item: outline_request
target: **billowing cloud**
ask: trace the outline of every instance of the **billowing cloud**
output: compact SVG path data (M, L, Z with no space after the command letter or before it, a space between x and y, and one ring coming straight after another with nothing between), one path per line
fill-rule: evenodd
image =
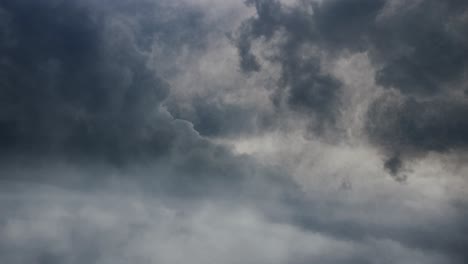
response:
M339 116L341 105L347 102L340 98L340 83L329 73L324 74L321 65L336 57L349 56L349 53L366 53L375 68L374 82L388 90L370 106L366 128L371 140L379 146L390 150L390 156L403 154L412 156L430 151L445 151L464 148L464 114L467 103L465 99L468 46L465 29L466 25L467 6L464 1L443 2L437 1L411 1L405 4L398 1L304 1L292 7L283 5L277 1L260 1L249 1L257 9L257 16L245 22L240 28L238 44L242 68L254 55L254 40L271 41L276 34L280 40L273 44L279 51L274 55L265 58L279 63L283 73L279 87L288 86L286 97L292 109L305 105L322 119Z
M95 155L117 158L121 155L132 155L144 150L142 146L153 145L152 150L156 152L163 151L173 134L164 132L167 121L159 121L165 123L153 129L147 119L155 119L159 104L167 95L169 86L165 81L158 77L146 66L144 57L138 50L129 25L125 21L108 17L100 10L88 11L89 7L76 1L8 1L1 6L8 23L6 37L2 41L2 115L1 119L2 135L2 153L18 152L22 154L34 151L36 156L49 153ZM159 137L154 137L155 133L159 133Z
M251 0L245 1L189 0L119 0L115 1L61 0L7 0L0 2L0 262L11 263L209 263L406 263L463 264L467 262L467 186L468 103L467 99L468 37L468 4L464 1L410 0Z

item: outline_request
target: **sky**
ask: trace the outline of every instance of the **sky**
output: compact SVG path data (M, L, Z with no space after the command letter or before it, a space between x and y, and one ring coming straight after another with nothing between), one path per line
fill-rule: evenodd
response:
M0 262L8 264L153 264L237 264L244 263L267 264L375 264L468 264L468 0L13 0L0 0Z

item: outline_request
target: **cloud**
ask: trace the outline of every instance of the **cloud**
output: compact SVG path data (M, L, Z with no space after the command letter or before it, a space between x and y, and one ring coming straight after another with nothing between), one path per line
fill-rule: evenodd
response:
M254 41L269 42L279 51L264 59L276 61L282 70L279 86L287 92L277 92L287 98L288 106L293 109L307 109L322 122L340 119L342 106L347 102L342 96L347 88L323 65L350 54L366 53L376 71L374 81L388 90L369 107L367 133L373 143L385 149L391 144L389 156L399 153L406 157L429 151L444 151L464 148L463 115L466 102L464 94L466 83L468 44L465 34L467 5L461 1L442 3L438 1L413 1L407 5L384 1L346 1L333 0L324 2L304 1L292 6L286 6L277 1L248 1L255 7L257 14L241 26L238 41L241 66L254 55ZM396 90L401 94L399 99L387 99L393 93L389 90ZM280 35L280 41L274 41L275 35ZM274 102L279 101L275 96Z
M272 99L275 105L280 107L284 104L289 108L314 115L316 122L315 126L317 131L322 130L322 125L332 124L340 106L338 100L341 89L341 83L331 75L322 70L320 53L309 50L318 37L313 15L307 13L307 9L289 8L276 1L248 1L247 3L255 7L257 16L245 21L239 29L238 36L236 41L240 57L240 67L245 72L259 71L260 67L258 60L253 53L252 46L256 40L262 40L274 43L275 51L265 59L281 65L281 76L278 80L277 90Z
M467 226L466 135L467 5L464 1L310 0L298 1L248 0L245 4L235 1L213 1L119 0L115 1L5 0L0 5L0 262L16 263L250 263L466 263Z
M191 41L195 35L203 37L204 25L200 9L183 6L179 8L162 3L149 1L133 2L119 1L109 6L84 2L54 1L35 2L23 1L7 1L0 6L8 16L8 39L2 40L2 48L5 52L1 73L2 112L0 122L0 140L3 171L2 180L10 181L43 182L74 189L98 188L107 184L116 175L108 172L116 169L130 170L129 175L119 174L118 178L124 181L135 181L142 185L181 197L199 197L215 193L221 196L229 196L242 191L247 174L256 179L257 170L262 170L246 157L234 155L228 147L217 144L201 136L200 132L208 135L223 133L234 126L223 128L212 122L206 117L211 113L225 117L229 112L214 108L206 110L206 115L198 109L192 122L177 119L169 112L164 102L169 96L171 85L157 74L167 75L166 68L159 69L151 60L154 46L171 51L173 58L177 51L188 45L193 49L200 49L204 39ZM85 167L96 172L69 177L69 169L52 173L53 166ZM29 171L21 175L12 173L19 159L24 167L40 169L47 163L51 173ZM160 16L152 17L150 11L159 12L158 7L174 13L168 17ZM172 15L181 15L185 18L177 19ZM137 16L140 9L144 12ZM262 171L260 177L266 177Z
M2 65L2 112L1 123L3 154L13 152L59 153L74 155L95 155L116 158L122 155L134 155L141 151L149 151L140 148L141 145L154 145L151 151L158 152L166 148L164 137L169 139L171 135L164 136L164 125L156 129L152 128L147 119L152 118L156 124L158 105L167 95L169 85L163 80L155 76L145 64L145 59L138 51L132 35L127 30L128 25L121 21L107 17L98 10L92 12L77 2L61 1L43 1L39 2L23 1L8 1L2 4L2 8L9 18L9 37L2 42L2 49L5 54ZM158 139L150 134L159 134Z
M456 149L466 149L466 129L467 125L464 117L468 107L464 99L457 99L453 98L443 99L434 99L421 101L411 98L407 98L400 100L391 99L391 96L381 98L373 105L370 111L371 118L369 125L370 135L377 140L383 140L380 144L388 146L391 150L408 152L421 151L423 152L432 151L444 152Z
M310 261L317 261L323 263L342 263L355 262L373 263L382 259L401 262L424 261L431 263L459 263L454 259L437 252L408 248L394 240L376 237L368 237L358 241L346 238L331 236L325 231L305 230L295 226L271 220L262 216L252 206L235 204L228 201L207 201L200 204L188 206L179 206L133 192L111 191L95 193L70 192L66 190L42 186L35 186L34 190L24 186L9 186L16 191L3 191L3 197L8 196L9 203L2 203L2 211L9 212L7 222L3 213L0 227L2 260L12 263L21 263L25 261L35 263L81 263L85 262L102 263L154 262L171 263L190 261L196 263L215 261L226 263L235 263L254 260L259 263L302 263ZM36 201L34 206L26 202L33 197ZM10 207L14 202L20 202L20 206Z

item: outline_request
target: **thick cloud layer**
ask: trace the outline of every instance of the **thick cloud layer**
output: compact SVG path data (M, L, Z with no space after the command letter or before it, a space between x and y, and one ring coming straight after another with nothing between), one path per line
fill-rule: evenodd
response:
M99 155L116 158L121 155L132 155L142 151L164 152L168 142L172 136L172 132L164 131L167 121L159 125L152 121L152 128L148 119L153 119L159 104L168 94L168 84L153 74L145 64L145 59L134 42L123 21L113 21L99 10L89 11L87 6L83 6L77 1L6 1L2 5L6 26L1 45L2 55L2 89L1 146L4 155L11 152L33 152L37 155L56 152L66 154Z
M466 1L408 0L259 0L237 1L195 0L103 0L0 0L0 263L164 263L406 263L463 264L467 262L468 206L467 178L468 115L468 5Z
M312 17L304 11L300 9L286 10L282 7L280 2L272 1L248 1L247 3L255 6L258 16L245 21L240 28L237 44L239 51L241 69L246 72L257 71L261 68L258 60L251 51L253 43L256 39L264 38L267 42L273 39L277 33L281 35L276 48L272 55L268 55L268 59L280 64L281 68L281 77L278 81L278 89L272 99L276 105L280 106L285 102L288 107L314 115L319 129L323 123L328 123L333 120L338 111L338 98L341 86L340 82L327 73L323 73L321 69L320 52L307 52L307 45L317 38L317 34Z
M255 40L272 41L273 35L278 34L280 40L273 44L279 51L266 59L279 63L283 73L279 87L288 86L286 95L290 107L294 109L306 106L321 118L333 119L340 114L339 109L347 102L339 99L340 84L332 76L320 73L324 58L343 56L357 52L366 52L376 69L375 82L391 91L378 98L370 108L366 128L372 142L389 151L389 156L403 154L411 156L431 151L445 151L465 148L466 135L465 112L467 104L465 97L468 56L468 41L466 34L468 4L464 1L411 1L407 4L400 1L346 1L334 0L317 2L303 1L292 7L283 5L277 1L258 1L247 2L256 6L257 16L245 22L240 28L238 47L241 58L240 68L248 71L251 64L259 67L258 60L253 53L252 46ZM312 56L303 51L305 45Z

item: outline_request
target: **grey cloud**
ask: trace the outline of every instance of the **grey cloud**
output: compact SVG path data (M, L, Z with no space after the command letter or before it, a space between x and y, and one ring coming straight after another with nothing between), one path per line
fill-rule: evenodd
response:
M342 50L359 51L363 51L368 50L369 40L365 33L373 32L375 20L381 11L387 1L383 0L353 0L349 1L335 0L330 1L323 1L323 3L313 5L313 15L319 37L319 41L322 42L322 46L325 50L329 49L333 52L338 52Z
M397 89L402 95L400 99L389 99L390 95L384 95L373 103L369 110L367 128L370 139L386 150L389 157L399 155L403 162L422 156L431 151L444 152L466 150L466 123L465 119L467 104L462 92L465 86L463 76L467 69L468 43L461 28L466 27L466 20L459 19L468 7L463 1L444 2L434 1L423 1L418 5L412 8L382 19L378 23L374 34L370 35L373 39L373 46L370 52L380 69L376 75L376 82L385 87ZM394 170L391 174L398 175L399 170Z
M467 139L468 126L466 118L468 107L466 100L463 98L436 98L429 100L422 100L414 98L396 98L390 95L379 98L369 109L367 129L371 140L384 149L389 153L400 153L403 159L422 156L430 152L449 152L466 151L467 147ZM393 167L393 175L398 172L400 166Z
M387 208L389 214L395 213L400 215L399 219L400 225L396 226L392 224L384 223L377 223L370 220L365 220L357 221L353 218L354 214L346 214L351 218L343 217L335 217L334 213L337 209L346 210L347 202L336 200L333 207L325 207L320 203L309 202L301 205L301 201L296 201L290 204L290 214L283 215L283 219L277 215L272 217L276 221L292 223L310 232L318 232L335 238L359 242L363 242L371 238L395 241L407 248L414 250L420 250L429 254L438 254L450 256L452 263L462 263L466 261L468 257L464 248L468 242L464 235L467 231L466 226L463 222L466 220L466 216L461 213L455 205L451 205L451 209L458 213L447 218L440 218L436 217L418 221L415 225L411 224L411 211L401 212L401 208L396 207L390 203L383 201L379 201L379 206ZM372 216L373 211L366 211L367 218ZM353 210L359 211L368 209L353 207ZM308 210L293 208L299 205L299 208L307 208ZM333 208L330 212L327 208Z
M2 40L2 88L1 92L2 102L1 128L3 152L34 152L38 154L61 152L67 155L81 153L88 155L116 156L136 153L144 150L138 147L144 145L154 145L156 152L159 144L164 149L165 141L153 136L142 135L147 129L150 134L154 130L164 134L164 124L156 129L152 129L148 119L168 93L168 84L153 74L150 69L146 67L144 58L138 53L124 27L111 26L111 21L97 10L95 14L76 1L6 1L0 5L9 18L9 38Z
M468 43L461 29L467 22L458 19L465 12L468 5L462 1L451 1L447 2L433 1L423 1L418 5L408 10L404 10L397 14L382 19L378 22L374 33L370 35L374 44L376 60L384 65L376 76L377 82L385 86L398 89L405 94L414 94L421 95L442 94L446 92L445 86L449 84L453 85L461 76L467 67Z
M224 103L204 97L197 96L191 100L190 109L181 107L175 102L168 105L169 110L174 117L189 121L194 124L194 129L199 132L202 136L211 137L239 137L248 134L253 134L259 130L263 131L274 126L273 116L255 109L255 106L245 106L238 103Z
M157 157L168 153L176 133L172 124L173 119L164 109L162 102L169 94L170 86L162 77L158 77L156 71L167 76L171 74L169 68L153 69L149 60L153 44L164 50L172 58L188 43L195 48L202 48L204 27L200 11L186 7L177 8L161 2L149 1L123 1L94 3L83 1L7 1L0 4L3 15L1 44L2 58L0 77L1 87L0 141L2 156L17 155L62 155L75 159L102 159L119 164L128 159L137 160L146 156Z
M277 56L261 58L278 63L281 67L286 95L290 107L306 106L315 114L333 120L339 107L340 89L347 89L332 76L321 73L321 56L304 56L300 52L304 44L318 49L318 54L325 54L332 58L339 58L350 53L366 52L376 70L375 82L388 90L371 103L366 115L364 131L371 143L384 152L387 157L382 166L399 182L407 181L406 163L424 156L431 151L446 153L466 150L466 99L463 92L466 88L463 79L467 69L467 41L464 33L466 25L466 2L422 1L406 9L398 10L391 14L385 13L390 1L331 1L303 1L291 7L282 5L277 1L248 1L256 10L258 15L247 20L240 30L238 42L241 67L254 55L254 41L265 42L279 50ZM467 242L463 237L467 227L459 222L467 221L463 213L423 224L419 223L421 228L412 226L406 229L401 226L396 229L392 226L373 225L340 218L334 223L333 214L339 206L335 204L331 212L319 212L320 204L309 203L300 205L303 199L291 201L291 211L298 212L310 211L314 213L291 214L283 221L292 222L309 230L316 230L355 241L360 241L370 236L398 241L407 247L427 251L433 251L453 256L452 262L465 263L467 258L464 248ZM276 32L280 40L273 39ZM328 216L322 218L316 214Z
M353 260L362 263L373 263L384 260L390 263L420 261L427 263L464 263L453 251L454 247L440 251L439 247L451 235L458 237L453 223L446 221L450 228L445 228L444 236L429 235L425 225L419 229L406 222L401 223L401 231L383 225L370 227L351 221L338 221L323 208L306 206L307 211L302 210L301 217L308 218L303 227L261 216L253 204L234 204L230 201L212 200L196 204L187 202L181 207L144 195L110 189L84 193L56 188L26 185L17 187L9 186L9 190L3 190L0 206L3 212L10 212L0 216L0 249L2 260L12 263L30 262L35 263L81 263L85 262L100 263L145 263L149 262L172 263L190 260L194 263L202 263L213 259L226 263L238 263L240 257L244 261L255 260L259 263L306 263L313 260L322 263L348 263ZM432 224L432 230L439 230L443 224L426 218L427 224ZM294 215L299 212L294 204L279 204L291 209ZM278 209L277 199L264 202ZM423 232L421 237L414 233L416 229ZM383 202L382 207L393 208L388 203ZM463 253L461 246L458 253ZM35 199L34 205L30 199Z
M442 152L465 148L465 122L462 118L465 114L466 103L464 98L455 99L454 94L461 93L460 89L464 89L463 76L467 69L468 43L462 28L466 26L466 19L462 18L468 7L464 1L443 2L426 0L404 9L405 5L390 15L383 15L383 4L390 5L381 1L373 1L371 12L362 7L363 1L339 1L328 1L344 7L346 16L355 13L348 10L359 10L361 19L354 19L351 25L358 23L357 31L333 26L341 37L346 37L346 32L353 32L352 37L342 39L343 46L349 47L359 42L356 38L366 40L365 48L378 69L375 77L378 84L399 90L403 95L402 101L380 98L369 108L369 134L371 138L380 138L378 145L391 148L390 156L401 151L403 156L412 155L411 153L434 151ZM332 25L346 19L333 19ZM326 8L319 8L319 17ZM328 30L330 22L324 24ZM331 12L332 16L338 12ZM324 3L325 7L330 4Z
M396 100L387 99L392 95L384 95L374 103L369 110L368 132L371 139L391 153L401 152L403 158L411 158L421 156L431 151L442 152L466 150L466 123L463 117L466 113L467 102L463 96L463 90L466 82L463 78L468 66L468 43L462 28L466 28L467 20L462 18L468 7L464 1L441 2L437 1L422 1L419 5L379 21L373 39L374 46L371 51L377 64L382 66L376 75L376 81L383 86L401 91L402 97Z
M395 105L383 104L385 98L377 99L369 109L367 129L370 138L379 148L390 149L389 156L401 155L403 159L416 153L431 151L443 152L454 149L464 149L466 132L463 118L466 106L465 100L452 98L462 95L466 85L465 77L468 64L468 40L465 35L467 6L466 1L454 1L444 2L428 0L415 2L407 5L394 5L390 11L391 1L377 1L355 0L350 1L332 0L319 2L311 1L302 1L292 6L283 6L279 1L247 1L255 7L258 15L246 21L240 29L238 44L242 66L243 60L248 61L253 54L251 46L254 40L270 41L276 33L281 35L282 41L272 44L280 51L273 57L264 58L278 62L282 69L280 87L286 88L286 92L278 92L278 102L284 96L292 109L305 109L326 121L335 120L339 114L342 85L334 76L322 73L320 56L305 56L300 52L304 44L317 48L319 53L338 58L349 53L366 52L377 71L375 77L376 83L388 89L397 89L402 95L402 102L395 101Z
M259 70L260 66L256 59L251 47L254 41L259 40L271 41L275 34L279 34L286 40L277 45L278 50L274 55L264 58L280 65L282 74L278 81L278 89L272 100L276 105L281 106L281 102L285 101L288 107L294 110L314 115L317 122L316 127L318 132L324 124L333 124L339 107L339 97L341 84L336 78L322 71L320 57L316 55L304 55L301 50L306 44L315 45L319 38L314 17L307 13L307 9L296 8L292 9L284 6L279 1L247 1L247 4L254 6L257 12L257 16L245 21L239 29L237 44L239 51L241 67L246 72Z
M405 182L407 179L407 175L401 173L403 167L403 163L399 154L395 154L395 155L386 160L384 164L384 167L396 181L401 182Z
M466 263L466 203L461 194L453 194L427 179L423 188L411 183L395 187L392 182L373 186L375 170L367 171L373 161L361 160L359 165L335 149L327 156L308 163L325 168L311 170L315 191L309 193L295 176L308 168L299 161L321 156L327 145L297 146L299 155L278 155L279 162L259 159L255 155L237 154L227 146L214 143L214 139L234 139L256 135L257 130L276 132L277 123L297 120L283 120L292 109L300 118L315 119L313 132L325 136L339 119L345 86L323 65L349 53L366 52L377 71L375 81L387 90L369 106L365 127L366 137L389 157L384 166L395 179L403 181L407 161L431 152L466 151L468 129L466 97L456 97L466 89L460 83L466 67L464 1L439 2L427 0L398 12L387 11L389 0L351 0L299 1L297 5L285 5L278 1L250 0L246 3L255 9L256 15L246 20L230 38L238 50L241 70L251 77L270 65L280 66L271 100L276 112L266 113L259 107L219 96L191 96L188 108L173 93L171 80L176 80L185 66L175 62L186 52L194 59L210 51L211 39L226 36L207 21L205 10L178 2L145 0L87 1L43 0L7 0L0 3L0 259L9 263L208 263L382 263ZM367 182L353 183L352 188L334 189L313 179L336 176L321 172L335 166L346 168L336 178L351 180L358 174L368 174L369 186L360 190ZM207 90L222 93L239 85L234 77L223 83ZM205 80L195 80L196 85L213 85ZM264 144L288 144L274 139ZM208 9L215 1L200 5ZM457 181L449 179L447 185L456 185ZM196 65L215 67L209 63Z
M202 37L203 27L199 11L185 7L178 9L154 1L118 1L107 7L104 2L94 4L75 1L5 1L0 5L8 20L7 32L1 34L9 37L1 40L2 60L0 71L1 82L0 129L1 164L3 168L11 168L9 163L26 167L50 167L63 163L69 166L82 166L92 171L75 178L63 173L38 173L30 172L19 176L14 173L15 168L2 173L1 179L8 181L46 182L70 188L99 188L114 177L105 170L130 170L127 175L119 174L124 181L128 177L142 185L146 185L149 192L172 192L174 196L189 197L202 196L215 193L221 196L230 196L242 191L246 175L255 175L257 167L251 159L233 154L230 149L202 138L189 121L176 120L165 108L163 103L170 91L170 85L155 73L159 71L149 66L150 50L154 44L175 53L189 42L193 49L200 48L196 40L192 42L193 33ZM208 111L213 111L213 115L247 115L242 109L224 112L214 108L209 110L198 109L194 118L195 128L208 135L224 132L234 126L223 128L217 123L221 118L210 119ZM175 10L184 18L178 19L169 13ZM131 171L139 166L147 169ZM136 15L141 9L143 14Z

